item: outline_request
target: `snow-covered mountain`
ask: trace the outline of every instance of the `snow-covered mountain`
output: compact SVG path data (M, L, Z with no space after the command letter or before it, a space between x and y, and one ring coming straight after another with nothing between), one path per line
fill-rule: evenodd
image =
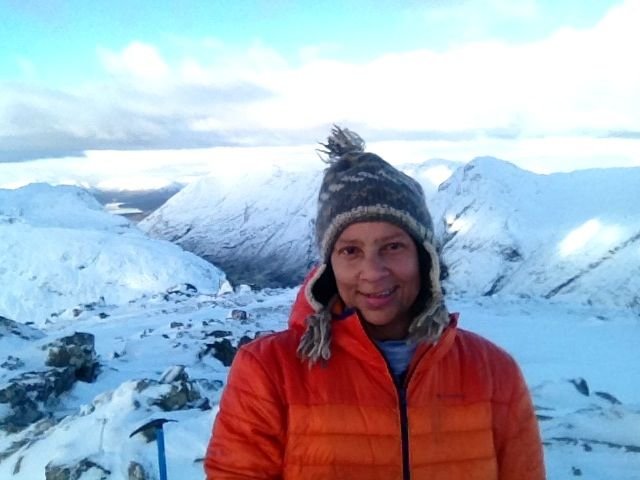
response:
M431 159L421 163L403 164L395 166L416 180L420 183L427 198L430 198L436 194L440 185L450 177L456 170L464 165L463 163L444 159Z
M323 165L320 161L316 170L286 171L278 167L233 177L207 177L186 187L155 212L140 223L139 227L155 237L169 240L221 267L233 283L248 283L263 287L294 286L301 282L305 274L316 259L315 242L313 235L313 227L318 192L322 178ZM419 164L409 164L399 167L420 181L427 195L435 193L439 184L447 178L460 164L444 160L432 160Z
M266 171L250 172L234 177L211 176L190 184L174 196L163 206L140 223L139 227L153 236L171 241L213 263L223 269L233 283L245 283L260 286L292 286L301 282L305 273L316 257L314 248L313 231L317 194L321 179L321 169L309 171L285 171L278 167Z
M168 242L150 239L125 219L105 212L95 200L78 188L35 185L0 193L0 480L151 480L157 477L156 445L147 433L129 436L146 422L161 418L178 421L164 426L169 479L202 479L202 461L232 357L240 344L285 326L296 289L219 288L225 275L212 265ZM461 312L460 327L483 334L513 354L522 368L533 397L543 437L548 479L640 480L640 378L638 312L624 303L623 274L638 268L638 246L630 233L637 222L632 186L638 182L636 170L580 172L565 175L537 176L494 159L478 159L455 173L428 201L436 215L450 271L448 309ZM178 203L163 212L190 218L195 229L213 212L222 219L233 198L240 202L235 225L247 236L264 235L273 222L286 220L270 213L269 202L276 201L280 217L297 211L296 224L276 230L291 240L303 236L312 215L320 173L273 172L273 176L260 174L236 179L207 179L189 187L192 203ZM592 265L603 251L606 258L571 284L577 288L545 298L546 282L581 265ZM498 271L524 284L520 286L504 281L488 297L480 279L491 287ZM594 296L603 277L619 286L612 299ZM540 262L539 278L530 272L529 262L546 254L552 263ZM298 202L306 194L310 205L305 217ZM537 283L545 284L532 295L519 293ZM203 241L216 240L217 231L202 231ZM255 232L249 227L255 219L262 227ZM573 260L561 268L561 254ZM232 229L222 238L232 241Z
M540 175L525 171L507 162L483 156L458 169L447 179L457 164L443 161L431 161L401 168L421 182L426 193L449 274L445 284L449 294L472 295L511 295L583 303L603 304L640 310L640 210L634 208L639 199L640 168L579 171L567 174ZM298 283L314 260L313 225L315 202L322 171L290 172L275 170L257 175L251 172L231 180L208 178L188 186L142 223L141 227L157 237L170 240L222 267L233 280L264 286L290 286ZM434 188L438 180L444 181L439 189Z
M640 313L640 211L637 207L640 196L640 168L590 170L548 175L537 175L520 169L511 164L491 158L478 158L458 170L443 184L430 202L449 275L446 285L448 292L469 296L494 295L512 295L526 298L535 297L568 302L631 308Z
M43 324L61 316L74 315L74 309L86 305L117 305L188 282L204 291L217 292L225 280L224 274L208 262L166 241L150 239L124 218L107 213L93 197L79 187L63 186L52 187L46 184L32 184L16 190L0 190L0 286L0 315L25 323Z

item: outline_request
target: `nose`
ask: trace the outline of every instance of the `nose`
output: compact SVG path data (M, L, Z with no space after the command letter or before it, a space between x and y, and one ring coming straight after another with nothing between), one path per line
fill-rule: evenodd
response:
M388 269L382 257L376 252L364 256L361 268L360 277L361 279L372 283L380 280L388 274Z

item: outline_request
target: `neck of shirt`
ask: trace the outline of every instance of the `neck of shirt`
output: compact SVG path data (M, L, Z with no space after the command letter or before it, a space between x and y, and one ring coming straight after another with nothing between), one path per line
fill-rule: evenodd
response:
M388 363L394 376L398 379L407 370L416 348L416 343L409 343L405 340L387 340L383 341L379 340L375 340L375 342L382 352Z

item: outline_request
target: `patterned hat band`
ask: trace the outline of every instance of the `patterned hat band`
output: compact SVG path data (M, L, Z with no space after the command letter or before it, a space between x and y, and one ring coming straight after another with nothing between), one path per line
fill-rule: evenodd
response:
M321 257L325 262L329 262L333 247L341 233L353 223L384 221L391 223L403 229L409 234L419 243L426 241L433 244L433 234L406 212L387 205L377 204L378 205L358 206L348 211L338 214L328 226L321 239L319 248Z

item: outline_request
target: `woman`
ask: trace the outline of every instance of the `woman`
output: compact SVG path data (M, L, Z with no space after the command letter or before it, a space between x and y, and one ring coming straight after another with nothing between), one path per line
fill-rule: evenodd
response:
M325 173L318 200L316 235L322 263L308 276L293 306L288 330L259 339L241 348L232 366L205 460L207 479L319 479L539 480L544 478L541 443L531 400L517 364L507 353L481 337L457 328L457 314L450 315L445 308L439 280L439 257L434 246L433 225L419 184L374 154L364 152L364 143L355 133L335 127L326 145L330 164Z

